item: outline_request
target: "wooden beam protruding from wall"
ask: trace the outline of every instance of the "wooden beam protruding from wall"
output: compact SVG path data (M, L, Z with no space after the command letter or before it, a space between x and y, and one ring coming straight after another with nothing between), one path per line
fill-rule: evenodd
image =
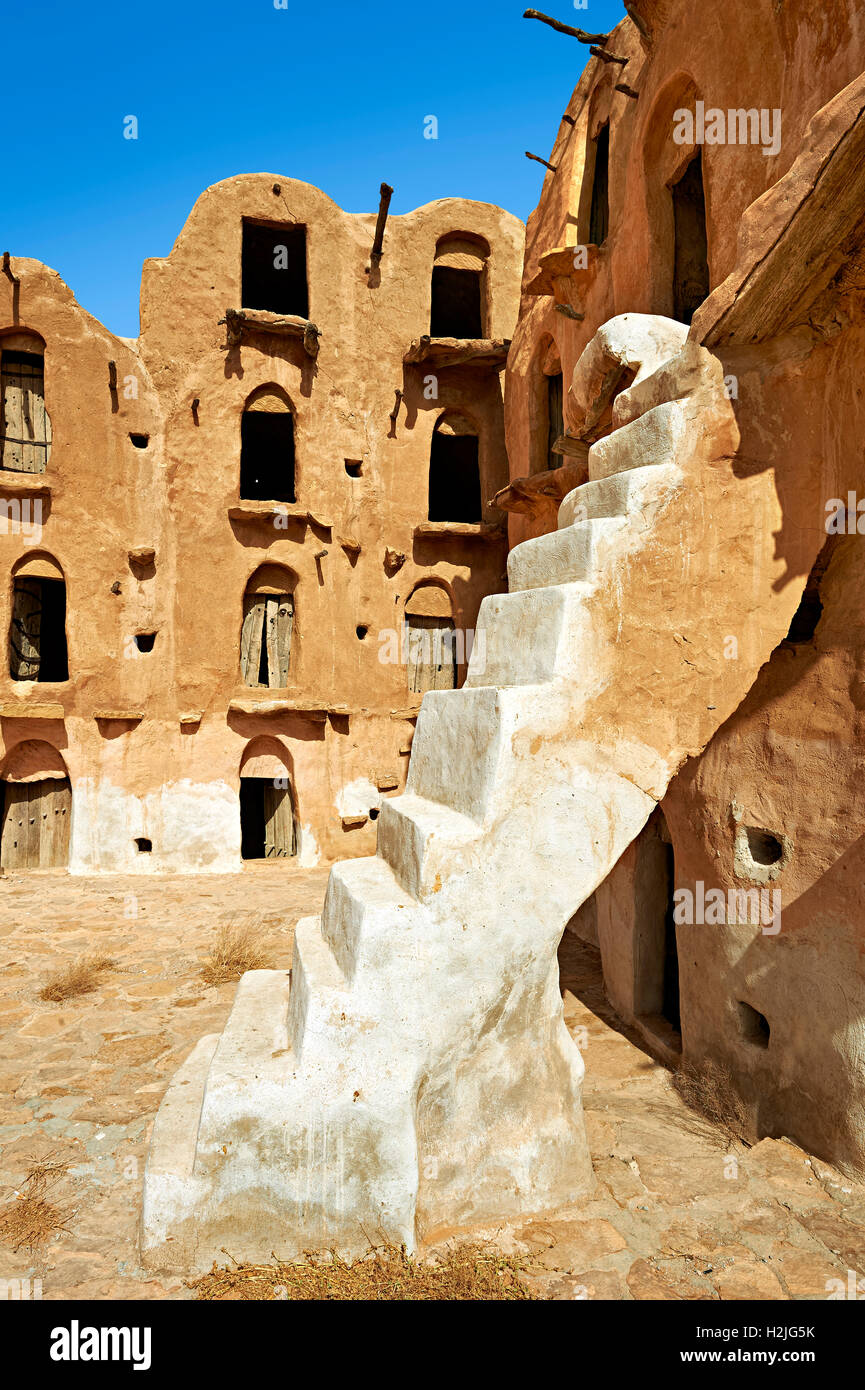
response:
M609 34L590 33L582 29L567 25L545 14L534 9L528 9L523 13L523 18L535 19L547 25L556 31L575 38L585 44L598 44L605 45L609 37Z

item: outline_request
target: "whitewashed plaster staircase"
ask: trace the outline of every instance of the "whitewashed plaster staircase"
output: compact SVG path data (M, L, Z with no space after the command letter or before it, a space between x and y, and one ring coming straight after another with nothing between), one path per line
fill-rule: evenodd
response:
M157 1117L147 1166L142 1225L142 1257L151 1267L206 1268L225 1246L235 1258L261 1259L331 1246L349 1254L385 1237L410 1246L436 1228L555 1207L585 1193L593 1183L581 1108L582 1060L564 1025L555 953L566 922L598 885L642 827L684 757L699 751L749 687L765 654L744 635L738 676L717 694L723 639L754 606L754 565L764 544L765 508L760 500L753 530L726 534L724 518L738 436L719 362L670 321L627 314L602 328L578 362L568 402L568 426L579 435L609 403L625 364L637 377L613 402L613 431L589 451L590 481L563 500L557 532L519 545L509 556L510 593L485 599L467 682L461 690L426 694L416 732L406 794L382 804L377 857L338 863L332 870L322 916L298 922L293 973L258 971L243 976L223 1035L203 1038L173 1081Z

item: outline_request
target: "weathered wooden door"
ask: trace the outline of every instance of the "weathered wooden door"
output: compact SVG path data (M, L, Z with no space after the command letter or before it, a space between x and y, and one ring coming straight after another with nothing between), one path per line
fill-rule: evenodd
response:
M71 809L71 789L68 779L51 778L27 783L3 783L3 821L0 839L0 863L9 872L31 869L65 867L68 861Z
M28 579L16 579L13 591L13 608L10 635L10 675L17 680L36 680L39 676L41 660L42 584L38 578Z
M455 628L453 621L445 618L408 615L407 623L408 690L413 693L423 693L429 690L454 689L457 685L457 670Z
M51 436L50 421L45 409L44 396L44 360L36 354L3 351L0 361L0 404L2 411L0 422L0 462L3 468L22 472L40 473L45 471Z
M294 856L296 852L295 827L292 802L289 788L277 787L273 781L264 783L265 858Z
M241 669L244 682L250 686L283 689L288 685L294 606L293 596L286 594L245 594L244 599L244 616L241 640Z

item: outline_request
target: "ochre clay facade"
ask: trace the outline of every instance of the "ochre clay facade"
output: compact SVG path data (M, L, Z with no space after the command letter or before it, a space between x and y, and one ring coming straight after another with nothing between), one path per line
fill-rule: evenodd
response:
M596 425L572 396L568 426L575 437L560 472L546 471L547 374L561 370L566 384L601 325L622 314L674 315L676 235L673 187L697 155L702 159L709 291L718 293L694 315L689 361L669 368L667 388L680 395L699 378L721 371L732 414L730 509L709 519L715 535L726 528L726 544L708 569L706 539L684 538L663 564L645 563L640 612L650 671L635 650L622 650L619 696L624 708L644 681L657 682L657 727L673 719L677 668L714 672L707 717L725 719L703 753L685 762L649 823L571 926L602 950L607 992L616 1009L671 1064L695 1069L708 1088L730 1077L751 1134L792 1137L807 1149L860 1173L865 1169L865 1090L863 1086L862 815L858 765L863 703L862 542L854 520L833 540L826 535L832 499L862 498L863 235L860 186L851 173L826 187L834 158L861 139L865 15L856 4L761 3L727 6L719 29L706 7L669 0L636 0L606 45L627 67L590 60L566 110L538 208L529 220L521 313L509 361L505 413L512 484L500 499L510 510L511 543L556 530L559 499L593 473L584 446L611 431L610 402L634 377L625 371L608 391ZM700 102L724 112L751 109L780 116L778 149L755 144L675 143L675 114ZM609 227L603 245L587 244L596 138L609 122ZM752 576L752 594L734 619L722 616L715 586L744 573ZM695 585L688 622L673 629L674 586ZM741 662L752 651L763 653L758 675L741 701ZM765 892L757 927L730 895ZM685 921L690 908L702 902L704 921ZM798 230L812 205L816 231ZM762 591L774 594L774 615L762 607ZM622 81L638 92L637 100L614 88ZM694 355L701 342L713 356Z
M145 1185L141 1246L148 1264L204 1268L229 1241L247 1257L266 1258L278 1228L284 1250L358 1249L369 1226L409 1246L439 1230L573 1204L594 1189L580 1101L585 1060L565 1031L556 952L567 926L600 945L607 993L618 1011L666 1059L695 1073L697 1092L750 1135L786 1135L849 1171L865 1172L861 813L856 762L863 705L857 490L861 488L865 99L865 19L849 4L738 4L724 14L680 0L635 0L606 50L583 74L556 142L539 209L530 221L521 313L509 359L505 400L510 479L497 501L513 514L506 594L487 596L478 615L485 659L471 659L464 688L427 692L418 722L405 795L383 802L376 856L334 865L321 917L298 922L291 979L273 970L246 974L223 1034L202 1039L169 1089L154 1127ZM710 110L754 143L704 144L696 135ZM827 532L837 498L847 534Z
M36 786L37 800L6 790L15 815L4 853L7 868L35 867L40 851L17 843L31 818L56 817L41 793L68 787L53 845L41 850L42 867L64 863L74 872L230 870L241 866L241 782L274 783L285 795L280 856L295 851L301 864L373 849L380 800L403 787L421 690L409 688L404 635L407 613L421 625L455 629L455 681L462 681L480 601L505 585L506 540L502 514L489 501L506 481L501 369L516 317L524 229L517 219L488 205L448 199L387 221L382 258L371 257L376 215L348 215L314 187L262 173L230 179L200 196L170 256L144 265L139 339L115 338L80 307L57 274L37 262L12 256L0 277L0 346L10 375L41 355L52 445L43 472L21 471L9 441L0 480L6 520L0 540L4 581L0 627L18 629L18 646L33 641L29 610L65 581L68 679L25 679L39 664L0 667L1 776L10 788ZM266 304L243 304L243 238L245 225L264 229L266 254L296 256L296 228L305 228L306 332L275 324ZM261 483L240 487L244 410L292 421L295 480L275 502ZM482 317L473 344L421 342L430 330L433 267L477 269ZM476 500L454 520L430 513L428 498L433 435L477 438ZM284 626L277 678L259 660L270 614ZM226 311L257 310L245 323ZM421 362L405 363L413 342Z

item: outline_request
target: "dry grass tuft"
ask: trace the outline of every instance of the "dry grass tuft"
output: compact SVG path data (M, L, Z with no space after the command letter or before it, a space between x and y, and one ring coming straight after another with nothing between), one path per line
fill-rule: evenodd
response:
M49 978L38 997L45 1002L60 1002L94 991L100 983L103 973L116 968L113 959L97 953L83 956L57 972Z
M737 1140L749 1145L754 1142L753 1124L749 1109L736 1089L731 1072L716 1061L708 1059L698 1065L691 1064L680 1067L672 1077L671 1084L685 1104L705 1118L731 1141Z
M0 1211L0 1239L9 1244L15 1253L23 1249L32 1252L43 1245L53 1236L69 1229L68 1224L76 1212L67 1204L50 1200L48 1194L66 1173L69 1162L50 1155L46 1158L35 1162L28 1172L20 1191L15 1191L11 1202Z
M526 1260L503 1255L486 1245L465 1242L429 1260L420 1261L407 1254L404 1248L385 1244L350 1262L333 1252L330 1256L307 1254L301 1259L287 1263L276 1259L273 1265L236 1265L232 1268L213 1267L211 1272L187 1284L203 1300L382 1301L535 1301L535 1297L518 1278Z
M267 968L268 962L266 954L259 943L260 923L225 923L219 927L215 944L202 964L201 975L207 984L216 985L239 979L246 971Z

